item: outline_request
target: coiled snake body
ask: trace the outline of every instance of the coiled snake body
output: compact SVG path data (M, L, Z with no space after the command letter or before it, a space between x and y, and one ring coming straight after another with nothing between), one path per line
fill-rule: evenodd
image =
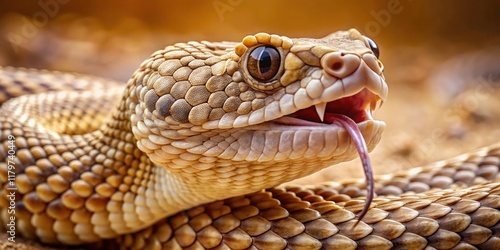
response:
M124 89L119 83L91 77L53 72L8 68L0 68L0 133L0 184L4 193L0 198L0 217L3 225L7 225L15 215L16 235L52 244L78 245L116 238L122 249L352 249L356 248L383 249L500 249L500 204L498 175L500 162L500 145L493 146L450 160L396 174L375 177L375 197L364 217L360 215L365 204L363 197L368 195L363 179L306 187L277 185L309 174L336 163L353 159L358 152L345 128L334 121L337 113L356 123L370 150L378 143L385 123L371 119L371 113L388 95L376 44L355 30L337 32L321 39L295 39L263 33L245 37L240 43L189 42L176 44L156 52L139 67Z

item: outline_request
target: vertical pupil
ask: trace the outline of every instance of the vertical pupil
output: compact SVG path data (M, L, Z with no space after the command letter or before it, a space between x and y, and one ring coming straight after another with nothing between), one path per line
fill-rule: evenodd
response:
M256 48L252 51L247 59L247 63L246 67L250 76L259 81L268 81L272 79L278 72L280 68L280 55L277 49L272 46L269 45L265 46L260 46Z
M267 52L267 48L265 48L262 53L259 59L259 65L260 73L263 74L267 73L270 70L271 66L271 56L269 52Z

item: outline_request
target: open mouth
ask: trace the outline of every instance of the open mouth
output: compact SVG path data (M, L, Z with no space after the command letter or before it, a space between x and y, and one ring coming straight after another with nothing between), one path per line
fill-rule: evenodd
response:
M338 115L343 115L348 117L356 123L360 123L369 120L373 120L372 116L372 112L378 108L383 103L382 99L367 89L364 89L356 94L329 102L325 103L320 103L305 109L302 109L276 120L277 123L299 126L306 126L326 124L332 124L334 119L333 116Z

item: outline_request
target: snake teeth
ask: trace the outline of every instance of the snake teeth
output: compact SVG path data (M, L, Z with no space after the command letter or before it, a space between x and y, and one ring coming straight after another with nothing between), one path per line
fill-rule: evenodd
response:
M324 116L326 111L326 107L327 103L323 102L315 105L315 109L322 123L324 120Z
M379 109L380 109L384 102L383 99L377 98L379 99L374 100L370 103L369 114L372 115L373 115L373 112Z

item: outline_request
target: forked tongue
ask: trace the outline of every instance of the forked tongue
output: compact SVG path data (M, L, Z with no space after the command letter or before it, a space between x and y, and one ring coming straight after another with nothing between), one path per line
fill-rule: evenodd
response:
M374 196L374 184L373 173L370 161L367 147L363 137L356 123L350 118L344 115L327 113L323 119L328 123L335 123L340 125L348 132L356 147L362 163L367 184L367 195L366 202L360 215L358 219L353 228L359 223L366 214L369 208Z

